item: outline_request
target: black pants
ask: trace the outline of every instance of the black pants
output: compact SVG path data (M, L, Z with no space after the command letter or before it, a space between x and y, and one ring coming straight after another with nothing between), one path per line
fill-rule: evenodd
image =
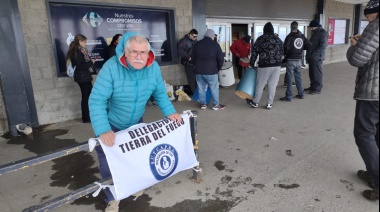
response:
M235 66L236 66L238 71L238 75L239 79L242 79L243 73L243 68L240 64L240 58L238 57L236 57L235 62Z
M92 88L92 86L93 88L91 80L90 82L78 82L78 84L81 90L82 98L81 102L82 120L84 122L90 122L89 108L88 103L89 97L91 93Z
M185 66L185 71L187 76L188 82L189 85L192 93L194 94L195 91L197 87L197 81L196 83L195 73L193 69L193 66L189 66L185 65L184 68Z
M357 101L355 118L354 131L355 140L365 164L368 172L371 177L374 181L375 186L378 188L379 186L379 101Z
M321 60L312 60L310 61L309 62L309 72L310 82L310 87L312 91L316 91L321 92L323 87L323 73L322 69L323 61Z

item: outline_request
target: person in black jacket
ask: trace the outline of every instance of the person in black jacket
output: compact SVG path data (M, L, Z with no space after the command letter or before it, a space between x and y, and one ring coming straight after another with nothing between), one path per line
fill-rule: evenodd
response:
M221 110L225 109L225 106L220 104L219 99L219 87L218 74L222 67L224 62L224 56L221 48L219 44L213 40L215 36L214 30L208 29L203 39L195 44L191 56L192 60L194 64L194 71L195 71L199 94L199 100L201 104L201 109L203 110L207 109L206 97L206 93L208 86L211 90L212 99L214 105L212 109L215 110Z
M72 66L75 67L74 77L74 81L77 82L81 90L82 96L81 107L82 115L82 119L83 123L90 123L89 109L88 105L88 101L92 88L92 81L93 79L91 75L92 73L96 73L93 68L93 66L96 60L90 58L89 54L87 48L86 50L87 39L84 35L78 34L71 43L69 49L66 56L66 60L71 60Z
M285 81L287 85L286 97L280 98L280 100L285 101L292 101L293 96L292 91L293 75L295 79L295 83L297 87L298 93L296 97L300 99L304 99L304 90L302 84L301 71L302 59L302 55L304 50L310 48L311 44L309 40L298 30L298 23L294 21L291 24L291 32L286 38L284 44L284 52L285 58L282 63L287 63Z
M118 44L118 43L122 36L122 34L118 34L114 35L110 44L107 49L107 56L106 60L107 60L112 57L116 55L116 47Z
M309 27L312 31L312 35L310 41L312 45L307 51L307 55L306 56L308 64L309 62L309 67L310 87L305 89L305 91L309 91L309 94L321 94L323 86L323 72L322 70L323 60L325 60L326 50L328 43L328 33L322 27L317 20L310 21Z
M192 93L194 93L197 85L194 72L193 69L193 60L191 56L193 47L197 41L198 33L197 29L192 29L189 33L182 38L178 43L178 54L181 60L181 64L184 65L185 70L190 88Z
M259 58L257 74L256 89L254 99L250 104L253 108L257 108L263 93L265 86L268 85L268 98L266 108L271 110L274 98L280 75L283 53L283 43L279 37L275 35L273 25L269 21L264 27L264 34L258 38L251 49L251 57L250 61L251 67L254 67L256 62L257 58Z

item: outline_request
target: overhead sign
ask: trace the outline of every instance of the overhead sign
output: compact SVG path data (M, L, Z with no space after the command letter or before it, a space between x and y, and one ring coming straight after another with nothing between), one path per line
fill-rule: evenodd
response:
M153 9L128 7L117 5L102 5L79 3L67 3L50 0L48 6L50 27L58 68L58 76L66 76L66 66L65 56L69 48L71 41L73 41L76 34L82 34L87 37L87 47L90 53L90 57L98 60L95 64L95 69L98 70L103 66L106 57L107 47L115 34L124 34L130 31L137 32L146 37L154 49L156 54L156 61L161 65L167 63L176 63L175 47L176 39L175 31L174 10L164 9Z

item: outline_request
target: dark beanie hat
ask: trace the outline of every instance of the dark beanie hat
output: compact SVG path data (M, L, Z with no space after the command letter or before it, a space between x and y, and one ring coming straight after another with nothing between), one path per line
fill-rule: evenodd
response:
M320 27L321 26L318 20L315 20L311 21L308 27Z
M250 43L251 39L251 36L247 35L246 34L243 38L244 42L246 43Z
M298 28L298 22L294 21L291 23L291 30L297 30Z
M273 34L274 32L274 28L271 22L269 22L265 24L264 29L264 34L270 33Z
M367 5L365 9L364 10L364 15L376 13L379 13L379 0L370 0Z

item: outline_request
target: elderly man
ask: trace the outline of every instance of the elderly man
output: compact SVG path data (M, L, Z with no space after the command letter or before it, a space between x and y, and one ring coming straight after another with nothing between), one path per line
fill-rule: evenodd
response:
M145 111L145 106L150 97L153 95L163 115L174 121L180 122L182 120L181 116L177 113L168 97L159 66L155 60L154 51L150 50L150 45L145 37L136 35L136 33L129 32L124 35L116 48L116 57L113 57L105 63L99 74L89 99L90 116L95 135L99 137L104 144L112 147L115 143L115 132L126 129L140 122ZM105 155L101 146L97 146L96 149L100 165L100 173L103 179L111 177L111 175ZM119 201L115 201L113 196L109 190L105 190L107 206L106 211L118 211Z
M307 51L307 61L309 64L309 69L310 87L305 89L305 91L309 91L309 94L321 94L323 86L323 72L322 70L323 60L325 60L326 50L328 43L328 33L323 29L318 20L314 20L310 22L308 27L312 30L312 35L310 41L312 45Z

